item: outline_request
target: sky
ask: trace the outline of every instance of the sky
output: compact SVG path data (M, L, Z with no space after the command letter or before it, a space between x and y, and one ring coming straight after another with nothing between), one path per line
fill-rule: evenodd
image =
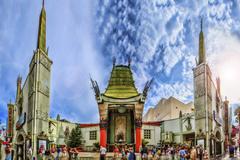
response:
M240 73L238 75L240 54L240 5L240 0L211 0L207 1L155 0L73 0L69 1L63 0L45 0L45 5L47 16L47 45L49 49L49 57L53 60L51 79L50 117L55 118L57 114L70 121L83 123L98 122L98 108L90 82L90 76L98 82L101 92L105 91L112 67L112 58L116 57L116 64L126 64L129 56L132 61L131 65L137 90L141 93L147 80L154 78L144 110L156 105L161 98L166 98L173 96L186 103L193 101L193 75L192 70L196 65L198 50L198 36L200 29L200 19L203 18L203 28L205 39L207 61L211 68L214 77L220 76L222 97L227 96L231 104L238 104L240 100ZM15 101L17 76L21 74L24 83L29 70L29 64L36 46L37 41L38 21L41 8L42 0L0 0L0 118L2 122L6 121L7 113L7 103Z

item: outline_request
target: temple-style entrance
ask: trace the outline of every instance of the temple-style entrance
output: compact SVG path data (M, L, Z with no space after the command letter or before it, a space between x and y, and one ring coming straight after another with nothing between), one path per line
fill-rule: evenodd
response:
M91 79L93 89L94 89L99 111L100 119L100 146L107 147L108 151L112 151L115 144L121 148L123 146L132 146L136 152L140 151L141 142L142 140L141 136L142 118L143 107L147 94L151 82L147 82L144 88L143 93L138 93L134 83L130 66L130 60L128 65L115 65L114 61L113 67L107 88L104 93L100 93L100 91L97 82Z
M123 146L127 144L130 145L134 146L134 109L132 108L126 109L129 107L121 105L123 106L116 107L117 109L111 108L113 109L109 109L108 118L109 116L108 123L109 123L108 132L107 142L109 146L109 151L113 150L114 145Z

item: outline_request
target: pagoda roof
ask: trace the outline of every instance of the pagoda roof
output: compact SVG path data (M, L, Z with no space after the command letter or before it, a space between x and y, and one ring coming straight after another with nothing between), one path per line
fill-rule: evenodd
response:
M135 86L133 78L131 68L130 70L130 66L120 65L114 65L111 73L110 80L109 78L108 86L104 94L103 95L108 97L120 99L125 99L134 97L139 95L139 94Z

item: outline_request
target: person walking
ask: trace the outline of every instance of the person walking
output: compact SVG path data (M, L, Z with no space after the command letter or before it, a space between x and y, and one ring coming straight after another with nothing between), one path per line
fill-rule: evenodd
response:
M115 145L114 148L113 153L114 151L114 158L117 159L119 154L119 150L117 145Z
M66 147L63 147L62 150L62 154L60 156L59 160L69 160L69 153L68 155Z
M175 151L174 147L171 147L170 149L171 159L174 160L175 158Z
M128 160L136 160L136 156L132 147L129 149L129 153Z
M143 146L142 150L141 151L141 156L143 160L147 160L148 158L148 150L146 146Z
M197 155L195 147L192 147L192 148L190 152L190 159L192 160L196 160L197 159Z
M203 146L201 144L200 147L198 147L197 153L199 160L203 160L203 154L204 150L203 152Z
M5 160L12 160L11 150L11 146L8 144L7 146L6 144L5 153Z
M100 160L105 160L106 154L106 148L102 146L100 146Z
M234 158L234 149L233 145L230 145L229 148L229 158Z
M187 160L185 159L186 153L186 152L183 146L179 152L180 160Z

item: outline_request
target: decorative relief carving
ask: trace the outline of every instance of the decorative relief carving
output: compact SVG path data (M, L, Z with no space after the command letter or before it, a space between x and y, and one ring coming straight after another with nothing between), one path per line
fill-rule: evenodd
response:
M34 74L33 73L29 75L29 98L35 90L34 83Z
M44 94L48 97L49 97L49 85L47 81L42 81L44 82L39 81L38 90Z
M36 55L36 54L35 52L30 63L30 71L31 71L36 63L36 57L35 59Z
M100 128L107 128L108 126L108 121L105 119L101 119L100 122Z
M194 70L194 77L200 76L199 75L204 73L204 66L201 66L199 67Z
M40 63L43 65L49 70L51 69L51 62L42 54L40 54Z
M32 114L32 112L29 112L27 116L27 121L31 121L33 119Z
M142 126L142 118L137 118L139 119L135 119L135 127L137 128L141 128Z
M208 95L211 100L212 98L211 86L212 88L211 84L212 85L210 77L208 75L207 82L207 95Z
M195 119L198 119L206 117L206 114L204 110L199 110L201 111L195 111Z
M46 112L42 112L41 110L37 110L36 113L37 118L40 119L44 120L48 120L48 113Z

